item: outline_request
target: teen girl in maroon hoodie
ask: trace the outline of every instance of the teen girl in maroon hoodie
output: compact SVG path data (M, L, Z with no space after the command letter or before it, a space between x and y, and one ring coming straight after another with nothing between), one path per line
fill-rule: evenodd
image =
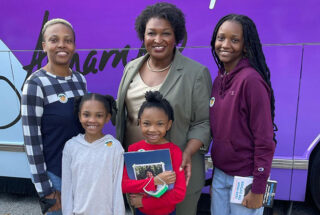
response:
M211 44L213 57L219 68L219 73L214 81L210 103L210 121L213 138L213 144L211 154L215 168L212 186L212 194L211 211L213 215L246 214L263 214L262 202L267 180L269 176L275 147L274 132L274 96L270 81L270 72L266 64L259 37L255 25L251 19L246 16L234 14L229 14L221 19L216 26L212 38ZM234 176L253 176L252 190L245 197L241 205L230 203L230 195Z

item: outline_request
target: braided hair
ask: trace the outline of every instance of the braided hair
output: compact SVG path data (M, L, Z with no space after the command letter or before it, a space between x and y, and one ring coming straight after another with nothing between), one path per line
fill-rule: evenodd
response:
M251 66L258 72L269 87L271 92L271 97L270 101L271 107L271 114L274 131L278 131L276 124L274 123L275 111L275 101L274 92L271 84L270 77L270 71L266 63L265 57L263 52L262 47L256 27L253 21L248 17L244 15L234 14L228 14L220 19L215 27L212 38L211 43L211 51L215 61L220 70L224 65L220 60L215 50L215 43L218 31L221 25L226 21L234 21L242 25L244 42L244 45L246 52L244 56L248 59ZM274 134L274 140L276 143L275 134Z
M77 116L79 113L84 102L89 100L93 100L101 102L104 105L107 115L108 113L112 116L116 115L117 111L116 103L113 97L109 95L103 95L96 93L87 93L87 94L75 98L74 103L74 111Z
M144 102L141 106L138 113L138 118L140 121L141 117L141 116L145 108L154 108L152 107L158 108L164 111L168 117L168 119L174 121L174 112L172 107L168 101L164 98L163 97L159 91L147 91L145 94L146 101L144 101Z

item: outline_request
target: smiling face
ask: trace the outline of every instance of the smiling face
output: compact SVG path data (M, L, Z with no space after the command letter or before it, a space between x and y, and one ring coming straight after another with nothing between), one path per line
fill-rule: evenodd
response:
M47 27L47 28L44 33L43 38L44 38L44 42L42 42L43 49L47 54L50 63L57 65L68 65L71 60L75 50L74 35L72 30L67 26L63 24L59 23L58 23Z
M153 173L151 171L147 171L146 174L147 178L152 178L153 177Z
M144 43L147 51L150 55L153 58L157 60L164 60L171 59L173 55L173 51L175 46L176 41L175 37L174 30L171 25L167 20L160 18L150 18L146 25L146 28L144 38Z
M103 103L99 101L95 100L86 100L82 105L79 114L79 119L82 126L85 130L85 134L88 140L89 139L94 141L102 137L103 137L103 135L102 130L105 124L110 120L111 116L109 113L107 113Z
M228 72L235 68L238 63L243 56L244 50L244 41L243 34L242 25L235 21L225 21L220 27L217 33L216 39L215 42L215 51L217 55L220 60L224 65L225 70Z
M150 107L152 108L145 108L143 112L139 121L139 124L141 128L142 133L148 143L153 144L162 144L167 142L168 141L164 138L165 136L167 131L171 128L172 122L172 121L168 119L168 117L164 111L164 110L154 107Z

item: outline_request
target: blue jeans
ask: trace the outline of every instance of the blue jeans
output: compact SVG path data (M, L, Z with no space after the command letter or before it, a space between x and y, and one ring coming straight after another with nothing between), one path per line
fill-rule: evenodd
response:
M245 207L240 204L238 204L230 203L230 199L232 188L234 177L226 174L224 172L217 168L215 168L214 173L211 192L212 192L211 209L211 214L214 215L262 215L263 213L264 208L262 207L258 209L250 209Z
M61 178L57 176L51 172L48 172L47 170L47 174L49 178L53 185L53 187L54 189L60 191L61 193ZM50 215L62 215L62 211L61 210L57 210L59 211L48 212L45 214Z
M146 215L140 211L141 210L135 209L135 211L136 213L134 214L139 215ZM175 209L174 211L167 215L176 215Z

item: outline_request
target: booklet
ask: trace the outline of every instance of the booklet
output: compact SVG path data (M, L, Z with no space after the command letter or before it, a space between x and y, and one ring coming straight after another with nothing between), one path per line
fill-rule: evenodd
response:
M135 180L148 179L146 178L154 177L162 172L167 171L173 171L171 158L169 149L163 149L159 150L144 151L126 152L124 154L124 159L126 166L129 178ZM169 190L173 188L175 184L170 184L168 188Z
M232 203L234 203L241 204L245 195L247 195L251 189L253 178L251 177L245 177L235 176L234 179L231 196L230 201ZM272 207L273 205L276 189L277 185L277 181L273 180L269 180L267 181L266 190L263 199L263 207Z

